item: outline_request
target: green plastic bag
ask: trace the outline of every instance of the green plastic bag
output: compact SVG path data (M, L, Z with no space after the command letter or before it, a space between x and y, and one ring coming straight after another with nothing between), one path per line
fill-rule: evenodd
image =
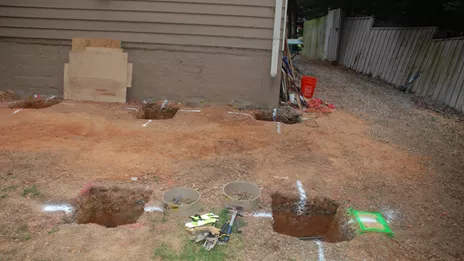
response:
M389 237L393 237L393 233L389 227L386 221L379 212L368 212L355 210L350 207L349 211L355 218L360 227L359 233L361 234L369 232L375 232L384 233L388 235Z

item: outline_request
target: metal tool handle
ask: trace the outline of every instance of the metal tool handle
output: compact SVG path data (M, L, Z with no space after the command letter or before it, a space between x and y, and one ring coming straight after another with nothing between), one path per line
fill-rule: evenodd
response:
M236 229L237 233L241 233L242 232L240 228L240 221L238 220L234 223L236 223Z

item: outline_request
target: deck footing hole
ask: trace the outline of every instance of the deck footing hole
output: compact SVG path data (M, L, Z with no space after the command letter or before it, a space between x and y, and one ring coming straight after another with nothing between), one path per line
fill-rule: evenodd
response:
M274 121L273 117L273 113L274 111L275 110L271 109L260 110L254 113L254 116L256 120L267 121L272 121L281 122L287 124L294 124L302 122L301 115L301 113L293 109L292 107L288 106L282 106L276 109L276 117Z
M272 201L273 219L274 221L273 228L275 232L303 239L318 239L323 241L332 243L352 240L355 236L355 232L348 222L348 218L343 210L339 209L339 203L327 198L319 198L309 199L305 202L300 202L300 199L286 197L279 194L272 194Z
M128 224L136 223L137 219L144 213L144 206L152 192L147 190L141 189L96 186L89 188L88 192L78 197L75 209L75 219L76 223L81 224L93 223L107 227L115 227Z
M176 104L170 103L163 105L164 104L157 102L159 103L151 103L145 104L142 106L142 110L140 112L137 116L138 118L143 119L149 119L158 120L167 119L171 119L175 116L179 109L179 108Z

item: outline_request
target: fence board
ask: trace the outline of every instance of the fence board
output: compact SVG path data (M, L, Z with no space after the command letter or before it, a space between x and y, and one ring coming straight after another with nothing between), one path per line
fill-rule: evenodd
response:
M455 106L456 99L452 99L458 95L454 93L460 91L457 87L458 80L461 69L464 65L464 42L460 41L462 42L458 42L458 46L456 50L456 61L453 67L453 72L451 72L450 81L448 85L449 86L448 91L445 98L445 103L450 105L451 106Z

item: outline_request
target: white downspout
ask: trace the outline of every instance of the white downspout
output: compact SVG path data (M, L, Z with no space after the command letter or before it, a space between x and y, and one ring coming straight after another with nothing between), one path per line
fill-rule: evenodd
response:
M271 77L276 77L277 74L279 53L280 33L281 27L282 5L282 0L276 0L275 13L274 29L273 34L272 55L271 58L271 69L270 73Z
M288 0L285 0L285 4L284 21L283 29L282 44L282 51L284 51L285 47L286 32L287 18L287 12L288 4Z

